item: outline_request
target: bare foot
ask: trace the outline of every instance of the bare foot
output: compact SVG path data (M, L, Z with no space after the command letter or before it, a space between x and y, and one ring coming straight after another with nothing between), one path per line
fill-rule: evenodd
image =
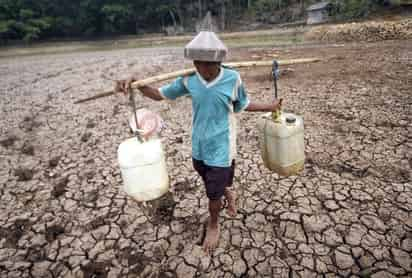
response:
M203 249L206 254L208 254L212 251L217 247L220 234L220 228L218 223L216 226L209 223L207 228L206 235L203 245Z
M236 217L237 213L236 198L236 192L230 189L226 188L225 190L225 194L224 194L228 202L228 206L227 211L229 216L232 217Z

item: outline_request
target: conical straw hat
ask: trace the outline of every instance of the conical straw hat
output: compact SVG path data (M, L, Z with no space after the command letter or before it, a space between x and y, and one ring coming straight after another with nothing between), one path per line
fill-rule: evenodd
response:
M185 58L193 60L203 61L220 62L224 60L227 54L228 50L227 48L214 32L206 31L201 31L191 42L187 44L184 50L184 54Z

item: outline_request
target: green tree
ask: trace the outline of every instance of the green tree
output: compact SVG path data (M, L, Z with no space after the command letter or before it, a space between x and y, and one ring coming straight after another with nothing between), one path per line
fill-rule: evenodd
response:
M243 16L254 17L258 20L271 17L275 11L282 11L284 20L293 19L289 14L298 7L303 12L305 4L316 2L316 0L271 0L163 0L0 0L0 41L17 40L30 41L58 37L99 36L109 34L113 35L120 34L135 34L145 31L161 31L164 27L172 25L177 26L183 26L188 31L194 31L196 21L201 20L209 10L218 20L221 29L232 26L234 22L241 20ZM335 4L334 16L341 19L361 17L366 15L377 5L382 5L383 0L333 0ZM301 17L305 14L301 13Z
M130 24L133 20L133 11L131 5L127 4L106 4L100 9L104 17L104 31L111 33L122 33L129 30Z

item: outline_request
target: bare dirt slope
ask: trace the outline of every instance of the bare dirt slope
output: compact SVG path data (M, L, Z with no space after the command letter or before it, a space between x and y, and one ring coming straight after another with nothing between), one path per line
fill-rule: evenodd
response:
M388 21L370 21L354 23L323 25L316 27L310 29L305 35L306 39L311 39L328 42L340 42L363 41L367 41L369 42L376 41L402 39L412 39L412 19L407 18L402 20Z
M260 113L244 113L240 115L239 152L235 185L240 195L239 216L232 220L222 213L222 234L219 247L211 257L205 257L200 248L208 206L203 186L191 165L190 140L191 105L188 97L169 103L158 103L138 97L139 104L161 113L168 123L163 135L172 192L148 220L138 205L122 192L120 175L116 160L116 149L120 142L129 137L126 120L129 110L126 98L119 96L75 106L73 101L112 87L112 82L103 78L102 74L118 79L136 71L143 77L182 68L181 49L168 48L128 50L3 59L0 66L0 108L0 277L325 277L348 276L360 277L410 277L412 273L412 137L412 40L373 43L303 46L285 49L258 48L233 50L231 60L274 59L321 57L323 62L282 68L279 93L284 99L284 109L303 115L305 122L306 163L304 171L298 176L282 178L263 167L258 148L258 133L255 126ZM241 73L253 100L267 100L272 97L273 91L268 69L252 69Z

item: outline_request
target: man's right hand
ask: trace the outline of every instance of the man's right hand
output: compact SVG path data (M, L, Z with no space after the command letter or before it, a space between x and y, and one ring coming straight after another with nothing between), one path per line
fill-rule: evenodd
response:
M115 88L114 87L114 92L121 92L125 94L127 94L129 91L131 87L131 84L137 80L135 77L132 77L125 80L120 80L116 81Z
M137 89L146 97L150 98L157 101L163 100L164 98L163 96L158 89L152 87L147 85L139 86ZM138 78L136 77L132 77L126 80L122 80L116 81L115 87L114 88L114 93L121 92L126 95L128 94L131 87L132 83L138 80Z

